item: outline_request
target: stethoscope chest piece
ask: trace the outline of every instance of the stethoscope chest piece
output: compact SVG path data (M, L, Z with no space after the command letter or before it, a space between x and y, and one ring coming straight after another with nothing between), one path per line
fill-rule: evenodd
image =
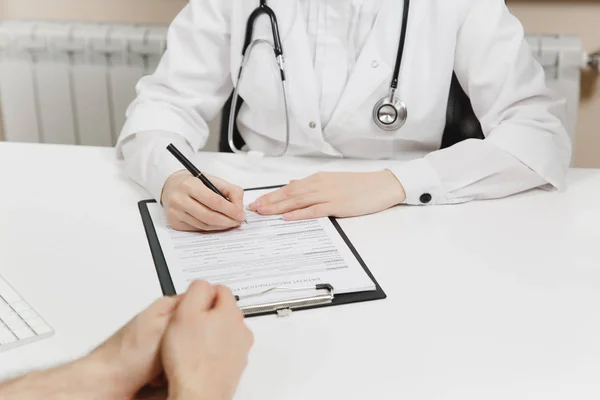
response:
M407 121L408 114L406 105L401 100L394 96L390 97L382 98L375 106L373 110L373 119L379 128L386 131L395 131L401 128Z

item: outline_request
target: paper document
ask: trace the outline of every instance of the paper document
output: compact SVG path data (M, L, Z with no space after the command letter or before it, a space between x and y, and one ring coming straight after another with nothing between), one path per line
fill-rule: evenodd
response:
M375 286L330 219L325 218L293 222L284 221L280 216L261 216L247 210L247 223L239 228L225 232L207 233L193 233L174 231L167 223L164 211L159 204L149 204L148 208L155 227L176 292L184 293L192 281L200 279L228 286L234 294L242 297L257 294L274 287L295 288L313 288L317 284L330 283L337 294L375 290ZM289 298L297 298L303 294L296 291L277 291L265 297L259 296L247 301L250 305L272 300L285 300ZM246 192L244 201L246 206L270 190L254 190Z

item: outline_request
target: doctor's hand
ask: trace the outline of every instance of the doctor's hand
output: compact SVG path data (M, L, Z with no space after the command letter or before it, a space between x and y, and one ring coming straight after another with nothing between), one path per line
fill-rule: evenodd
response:
M244 317L237 305L235 298L229 290L222 286L211 286L205 282L193 282L178 307L166 332L163 343L162 358L166 376L169 383L169 400L192 399L231 400L248 361L248 354L253 343L253 335L244 322Z
M318 173L302 180L294 181L282 188L261 197L249 206L251 210L263 215L276 215L283 214L284 220L299 220L331 216L340 218L358 216L374 213L387 209L403 202L406 197L404 189L393 173L387 170L366 173L324 172Z
M170 176L164 185L161 200L167 214L168 222L174 229L184 231L217 231L230 229L241 225L246 217L243 207L243 189L218 178L207 175L207 178L232 202L229 202L206 187L199 179L194 177L187 171L179 171Z

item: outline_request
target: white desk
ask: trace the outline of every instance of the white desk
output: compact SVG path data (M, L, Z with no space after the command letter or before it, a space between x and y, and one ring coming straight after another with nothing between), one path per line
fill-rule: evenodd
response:
M569 177L570 187L567 193L532 192L502 200L438 207L399 207L377 215L340 222L388 296L387 300L294 313L290 318L263 317L247 320L257 339L238 394L238 399L374 399L579 400L600 398L600 170L572 170ZM0 355L0 379L33 368L56 364L86 353L161 294L136 202L149 196L122 174L111 149L12 144L0 144L0 272L57 330L53 338ZM375 169L379 163L338 162L291 160L291 166L280 166L281 160L254 161L230 155L204 154L198 163L207 170L246 186L284 183L284 178L303 176L315 169Z

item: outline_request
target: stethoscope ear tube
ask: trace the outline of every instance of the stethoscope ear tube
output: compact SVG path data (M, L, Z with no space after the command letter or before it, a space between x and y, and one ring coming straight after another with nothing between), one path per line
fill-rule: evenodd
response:
M266 0L260 0L259 6L253 11L249 17L246 29L246 34L242 51L243 57L234 90L229 118L228 131L228 141L230 149L237 154L246 154L246 152L237 148L234 142L234 129L237 117L240 84L243 77L245 67L255 46L259 44L266 44L272 48L278 66L280 70L285 111L286 123L286 139L284 147L279 153L272 155L276 157L285 155L289 147L290 139L290 133L289 114L287 97L286 78L284 63L283 49L277 19L273 10L266 4ZM257 19L262 15L266 15L269 17L272 31L273 41L273 45L264 39L252 40L254 26ZM258 152L252 152L255 154L263 154Z
M254 26L256 21L260 16L265 15L269 16L272 32L273 40L273 44L272 46L276 57L283 55L283 49L276 15L272 9L266 4L266 0L261 0L260 6L253 11L250 15L247 24L244 45L242 51L242 55L245 55L252 42L253 32Z
M265 44L274 49L271 43L264 39L258 39L251 42L242 60L234 89L229 116L228 131L228 143L231 150L237 154L247 154L246 152L236 147L234 140L234 129L237 119L237 113L238 109L237 105L239 100L239 91L240 85L243 79L245 68L255 46L261 44ZM284 65L284 59L282 54L276 57L277 64L280 68L283 98L284 102L286 129L285 143L283 149L279 152L270 156L279 157L286 155L290 142L290 122L288 105L286 77Z

